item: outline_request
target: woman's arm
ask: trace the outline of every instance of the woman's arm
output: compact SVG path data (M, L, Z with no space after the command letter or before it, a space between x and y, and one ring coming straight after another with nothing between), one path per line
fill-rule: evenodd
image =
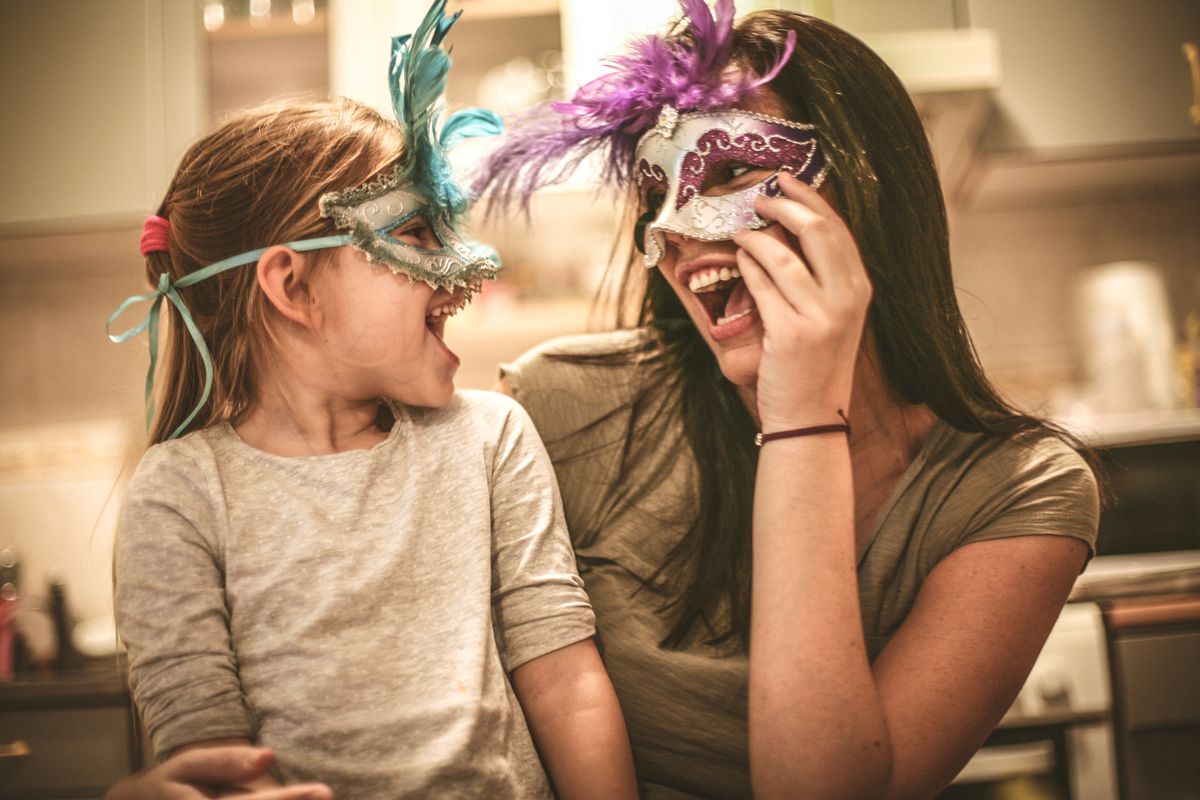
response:
M631 752L623 718L616 696L593 641L589 638L534 659L517 668L512 675L513 687L523 709L535 742L547 767L559 797L569 800L592 798L599 800L638 797Z
M872 668L867 657L860 618L854 540L854 494L848 443L843 435L772 440L760 453L755 493L749 706L751 775L756 797L930 797L952 779L1010 705L1066 598L1087 550L1083 542L1051 536L1032 536L968 544L943 560L926 580L909 617ZM783 175L783 198L758 201L759 214L781 223L766 231L738 233L739 266L763 319L765 343L755 392L763 432L835 422L835 410L849 408L853 368L871 290L849 231L816 191ZM800 247L783 240L781 225Z
M1062 536L1032 535L968 544L949 554L929 574L907 619L874 663L875 680L891 733L893 764L887 797L929 797L946 785L981 745L1014 701L1064 604L1089 550L1083 541Z
M251 786L266 776L274 755L269 749L240 745L203 747L180 752L158 766L123 779L107 791L103 800L198 800L219 796L236 796L243 800L332 800L334 794L323 784L298 784L281 788L269 788L246 792L241 787Z
M760 456L753 519L754 541L749 692L750 770L756 798L826 797L869 798L881 796L892 771L892 746L884 707L867 659L860 618L856 579L849 452L843 435L777 440L765 446Z
M834 447L776 448L784 439L763 450L756 489L754 570L750 692L751 769L757 797L925 798L933 796L957 774L1011 705L1054 623L1087 554L1087 544L1072 538L1038 535L968 544L943 559L925 580L910 615L873 665L868 666L859 615L851 523L841 520L841 536L827 536L844 500L830 490L829 476L844 469ZM792 482L799 478L825 486L823 497L800 500Z
M238 737L228 737L191 743L180 747L173 751L167 761L185 758L185 754L192 752L207 752L216 749L233 747L240 748L250 748L254 745L249 739ZM283 786L265 769L262 773L237 782L234 786L227 787L232 791L242 792L268 790Z

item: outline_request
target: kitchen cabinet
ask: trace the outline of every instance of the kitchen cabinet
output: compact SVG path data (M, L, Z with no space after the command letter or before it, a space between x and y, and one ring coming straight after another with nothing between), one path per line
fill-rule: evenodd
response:
M1181 48L1186 41L1200 42L1200 4L1192 0L1157 0L1143 4L1118 0L967 0L971 26L992 29L999 38L1002 80L995 95L996 113L982 143L986 151L1085 149L1153 145L1200 146L1200 131L1188 113L1194 96L1189 67Z
M484 103L503 115L517 110L501 90L498 102L487 102L488 87L496 85L496 70L512 64L516 73L518 58L529 63L531 71L546 62L546 53L561 53L563 46L560 0L451 0L445 13L464 12L447 37L453 64L448 77L447 104L453 109ZM428 7L423 3L396 3L392 0L327 0L330 86L332 93L352 97L389 113L392 107L386 77L390 55L389 37L416 29ZM524 86L516 86L513 95L525 95ZM377 47L363 44L376 41Z
M1195 666L1200 663L1200 596L1182 595L1111 600L1106 609L1113 663L1122 795L1130 800L1153 800L1190 797L1200 783L1200 765L1195 756L1200 750L1200 675Z
M157 204L175 162L203 125L204 91L200 16L194 4L160 0L107 0L101 4L74 0L42 0L36 3L4 2L0 32L0 102L6 110L0 142L0 236L133 227Z
M48 676L21 676L13 683L0 684L0 800L33 800L37 798L98 798L114 781L142 767L142 752L138 749L135 723L130 701L113 664L104 663L64 674Z
M794 9L828 19L846 30L856 34L902 31L951 29L960 26L959 17L960 10L953 0L906 0L900 4L892 0L827 0L828 12L818 4L809 3L818 7L811 10L801 7ZM788 3L785 7L794 8L796 3Z
M1195 92L1182 44L1200 41L1200 5L1193 0L1157 0L1146 4L1113 0L960 0L966 8L962 18L973 27L991 30L998 39L1002 78L992 97L994 108L971 167L951 199L980 208L1012 208L1040 204L1152 197L1193 193L1200 187L1200 132L1189 115Z

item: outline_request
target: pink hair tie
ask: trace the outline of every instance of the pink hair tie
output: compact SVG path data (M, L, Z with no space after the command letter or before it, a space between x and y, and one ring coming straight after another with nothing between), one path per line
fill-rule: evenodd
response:
M153 252L167 252L169 248L169 238L170 224L167 219L157 215L153 215L146 218L143 225L143 229L140 239L140 254L144 257Z

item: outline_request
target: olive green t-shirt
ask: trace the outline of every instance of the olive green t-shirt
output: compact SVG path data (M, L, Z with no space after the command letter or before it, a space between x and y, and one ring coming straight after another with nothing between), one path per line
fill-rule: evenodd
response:
M568 337L548 342L501 368L519 402L527 409L550 452L562 493L567 524L597 619L598 641L628 724L643 798L749 798L746 656L697 641L680 651L660 648L671 619L659 611L670 595L673 573L659 568L685 531L697 505L694 463L670 394L646 390L662 379L651 331L637 330ZM858 578L865 640L872 661L903 622L926 575L951 551L968 543L1019 536L1048 534L1078 538L1094 548L1099 509L1095 480L1084 460L1054 437L1023 444L984 434L961 432L940 420L893 492L859 561ZM593 357L616 352L628 354L607 364Z

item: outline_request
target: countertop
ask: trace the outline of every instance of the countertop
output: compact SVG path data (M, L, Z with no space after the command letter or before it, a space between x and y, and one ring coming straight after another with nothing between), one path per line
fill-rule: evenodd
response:
M0 683L0 711L48 708L123 705L129 703L129 697L115 658L90 659L77 668L59 671L18 672L13 681Z

